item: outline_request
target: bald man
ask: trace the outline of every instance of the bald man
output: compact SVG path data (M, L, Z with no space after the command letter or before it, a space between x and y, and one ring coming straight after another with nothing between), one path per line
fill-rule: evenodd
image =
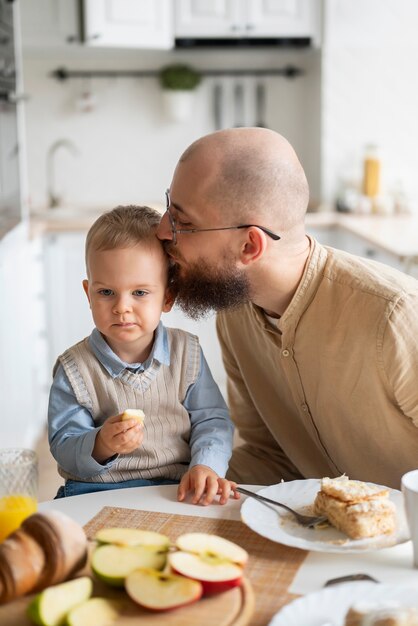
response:
M304 220L309 194L305 173L292 147L281 135L267 129L243 128L218 131L194 142L179 159L167 197L167 210L157 231L175 265L179 305L195 319L212 310L218 311L217 328L228 379L228 397L232 417L244 442L233 451L228 477L242 483L270 484L285 480L346 474L353 478L399 488L401 474L418 466L418 281L383 265L320 244L305 234Z

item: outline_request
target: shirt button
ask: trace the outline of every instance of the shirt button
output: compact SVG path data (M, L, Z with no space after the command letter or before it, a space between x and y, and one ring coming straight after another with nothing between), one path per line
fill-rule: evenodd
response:
M285 348L282 352L282 356L287 357L290 355L290 351L286 349Z
M309 411L308 410L308 408L307 404L303 403L301 406L302 410L305 412Z

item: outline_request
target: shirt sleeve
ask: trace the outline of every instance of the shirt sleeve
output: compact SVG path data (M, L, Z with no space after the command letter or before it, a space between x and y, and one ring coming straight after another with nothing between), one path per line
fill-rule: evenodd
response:
M388 383L390 391L393 395L395 401L405 416L411 419L414 425L418 427L418 386L417 382L418 362L418 294L409 294L398 301L387 318L381 342L382 350L381 355L384 374Z
M185 398L184 405L190 416L191 424L191 435L190 439L191 455L190 467L200 464L208 466L220 477L224 477L228 467L228 462L231 455L234 428L229 416L227 406L217 385L213 378L208 365L200 347L200 370L196 382L189 387Z
M82 480L89 478L109 468L116 461L117 455L111 457L107 463L99 464L92 456L96 436L100 428L95 426L91 413L77 402L75 395L63 368L60 363L55 375L50 393L48 411L48 433L51 452L58 464L64 471Z

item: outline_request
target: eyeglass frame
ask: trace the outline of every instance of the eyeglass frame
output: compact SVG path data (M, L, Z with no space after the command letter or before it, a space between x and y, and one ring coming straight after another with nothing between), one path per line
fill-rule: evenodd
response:
M169 188L165 191L166 203L166 212L168 215L171 228L173 245L177 245L177 234L190 234L198 232L206 232L228 230L249 228L254 227L258 228L275 241L281 240L281 237L269 229L265 227L255 224L245 224L227 227L209 228L178 229L176 225L176 221L170 210L171 201Z

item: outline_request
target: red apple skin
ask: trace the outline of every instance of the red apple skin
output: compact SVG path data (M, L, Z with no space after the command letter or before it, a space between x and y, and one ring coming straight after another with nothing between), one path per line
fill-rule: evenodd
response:
M243 574L241 576L235 579L224 581L207 581L196 578L192 579L196 580L201 583L203 590L203 596L212 595L224 592L236 587L241 586L243 578ZM171 566L172 571L176 574L187 578L191 578L188 574L186 577L186 575Z

